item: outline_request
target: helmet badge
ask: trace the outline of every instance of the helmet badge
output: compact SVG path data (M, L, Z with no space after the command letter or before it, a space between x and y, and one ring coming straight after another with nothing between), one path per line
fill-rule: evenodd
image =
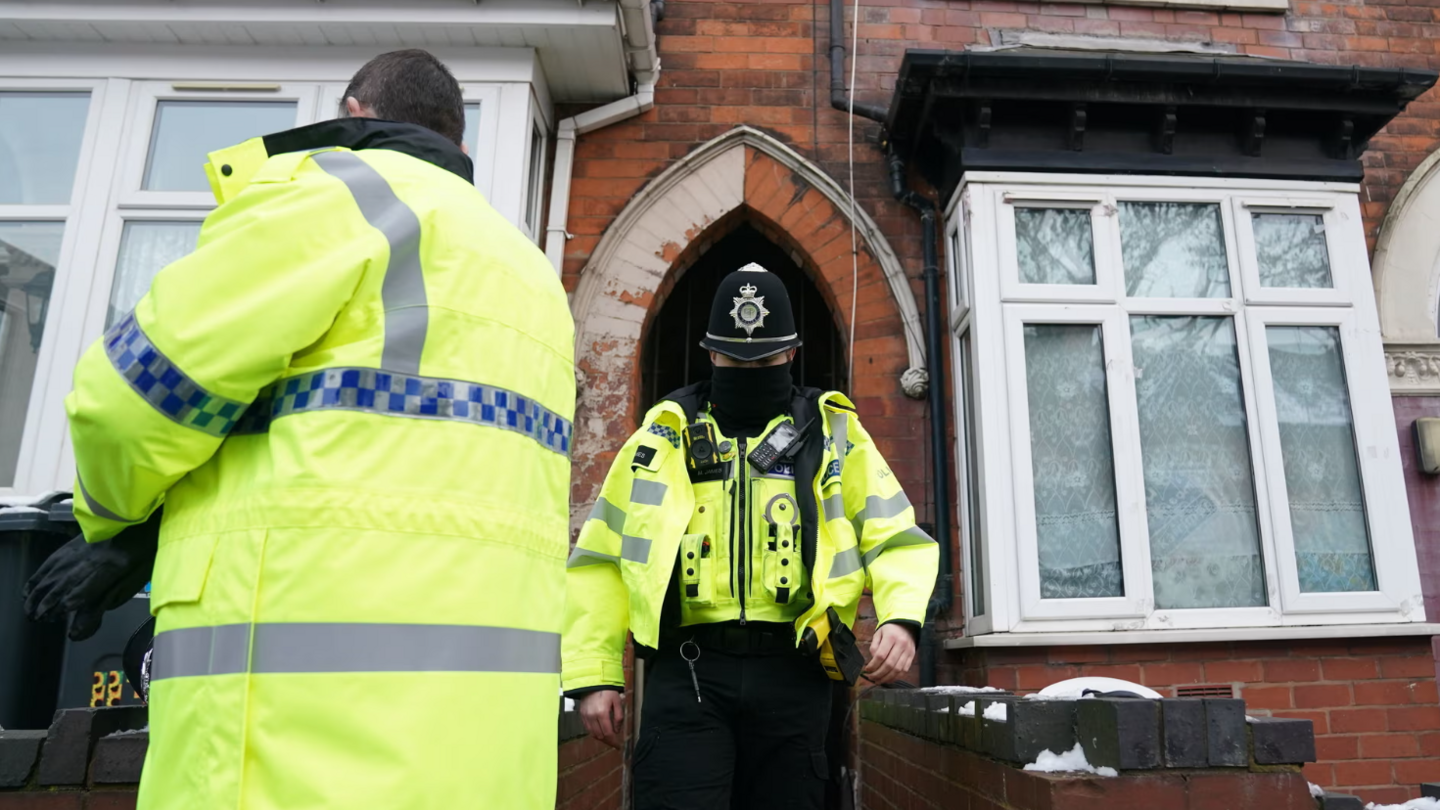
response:
M748 336L752 336L755 329L764 327L764 317L770 314L764 306L764 296L756 296L758 289L754 284L746 284L740 287L740 297L733 297L734 306L729 314L735 319L735 329L743 329Z

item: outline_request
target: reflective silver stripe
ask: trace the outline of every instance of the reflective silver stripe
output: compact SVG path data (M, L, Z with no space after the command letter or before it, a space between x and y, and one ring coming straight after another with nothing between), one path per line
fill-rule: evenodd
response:
M630 503L658 506L662 505L664 497L668 488L666 484L660 482L640 479L633 479Z
M206 675L224 675L246 672L249 653L250 624L233 624L214 627L197 627L163 632L155 636L151 680L158 680L167 678Z
M845 576L859 570L862 566L862 561L858 546L853 546L836 554L832 562L829 577L833 579Z
M873 495L867 496L865 507L853 517L857 528L867 520L874 518L886 518L898 516L906 509L911 508L911 504L904 492L900 491L888 498Z
M934 544L935 540L918 527L914 526L897 533L864 554L862 562L867 569L886 549L917 545Z
M621 558L614 556L576 546L572 553L567 561L567 570L591 565L606 564L618 565Z
M831 434L832 445L837 463L838 471L843 474L843 468L845 456L848 449L848 416L844 413L831 412L827 416Z
M643 564L648 563L652 543L651 539L630 535L622 535L622 559Z
M415 212L397 198L390 186L379 173L353 152L329 151L314 154L313 159L321 168L343 182L349 189L367 222L384 235L389 245L389 259L382 285L381 295L385 318L385 335L381 367L387 370L417 375L428 328L428 301L420 258L421 226Z
M617 534L622 534L627 515L623 510L609 502L603 497L599 497L596 502L587 520L600 520L605 523L609 529Z
M845 510L844 506L843 493L838 493L822 501L822 506L825 522L840 519L845 517Z
M706 337L711 340L730 343L773 343L798 339L798 333L794 333L788 336L774 337L750 338L743 338L719 336L707 332Z
M102 341L106 354L116 372L154 409L177 424L222 439L233 430L247 407L247 403L234 400L207 391L157 348L141 328L132 312L108 331Z
M77 473L77 480L82 495L86 504L94 514L104 519L122 523L131 524L139 523L143 519L132 519L121 516L105 506L92 496L86 488L83 481Z
M406 624L312 623L273 623L254 625L232 625L169 631L156 635L153 679L242 673L263 674L415 672L494 672L559 673L559 634L503 627Z

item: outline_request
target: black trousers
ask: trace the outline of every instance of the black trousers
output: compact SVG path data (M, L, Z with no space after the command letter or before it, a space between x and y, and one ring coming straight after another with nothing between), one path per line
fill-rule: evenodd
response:
M823 810L828 774L825 747L833 687L816 661L790 650L760 654L739 654L701 647L695 670L702 701L698 702L688 666L676 646L661 650L648 663L639 737L633 761L635 810ZM694 648L686 647L687 656L694 657Z

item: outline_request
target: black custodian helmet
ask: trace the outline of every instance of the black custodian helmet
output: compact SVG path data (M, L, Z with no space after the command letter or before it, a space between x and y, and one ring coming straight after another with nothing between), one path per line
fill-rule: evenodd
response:
M742 361L758 360L801 346L787 290L782 281L756 263L750 263L726 276L720 283L713 301L706 335L700 346Z

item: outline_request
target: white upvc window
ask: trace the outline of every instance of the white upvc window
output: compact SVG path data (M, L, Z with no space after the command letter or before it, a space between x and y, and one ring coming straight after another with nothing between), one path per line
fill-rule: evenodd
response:
M74 476L62 399L70 391L73 366L84 349L138 302L159 269L194 250L202 222L215 205L203 167L208 153L253 137L336 117L346 84L334 81L215 81L213 66L195 66L208 81L168 80L0 78L0 496L26 497L69 486ZM465 142L475 166L475 184L505 217L538 239L542 191L530 178L544 177L546 111L530 83L464 83Z
M968 634L1238 627L1423 621L1420 586L1356 189L1336 184L988 174L971 174L951 205L945 230L951 292L959 506Z

